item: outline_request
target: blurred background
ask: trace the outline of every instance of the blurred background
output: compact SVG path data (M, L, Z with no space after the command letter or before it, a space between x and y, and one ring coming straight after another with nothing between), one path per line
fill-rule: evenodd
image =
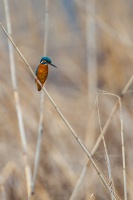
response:
M47 56L51 58L53 62L58 68L49 67L49 75L46 84L46 88L56 103L88 149L91 151L100 133L97 110L94 106L98 90L103 90L120 96L121 92L133 73L133 29L132 25L133 11L133 2L130 0L112 0L111 2L104 0L60 0L52 1L48 0L48 29ZM41 155L35 188L35 199L42 200L66 200L70 199L81 173L83 168L87 162L87 157L60 117L59 117L46 95L44 96L44 129L42 141ZM23 153L13 93L8 46L8 40L1 28L0 30L0 140L0 182L1 186L0 199L13 200L27 199L27 193L23 159ZM42 56L45 43L44 39L45 25L45 1L41 0L25 0L21 1L13 0L9 0L9 10L11 19L12 31L12 37L18 47L32 68L34 72L39 63ZM40 110L40 102L41 92L37 91L34 78L16 51L15 52L16 75L24 125L28 147L27 151L28 155L28 162L31 169L31 173L33 173L34 162L38 133ZM110 160L114 185L118 195L122 199L124 199L123 186L121 144L120 125L120 114L118 109L111 121L106 133L105 138ZM128 199L132 199L133 195L133 158L132 154L133 138L132 134L133 126L133 108L132 93L133 83L122 99L123 115L126 155L127 177L127 185ZM92 166L90 165L75 199L85 200L92 199L90 194L95 194L98 200L111 199ZM118 98L107 95L99 95L99 106L102 128ZM107 169L103 144L101 143L94 156L97 161L106 174ZM6 27L6 23L4 1L0 0L0 21Z

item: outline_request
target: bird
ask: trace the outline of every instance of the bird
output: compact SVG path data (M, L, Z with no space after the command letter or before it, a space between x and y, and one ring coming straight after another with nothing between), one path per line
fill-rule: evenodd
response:
M48 65L50 65L57 68L53 63L52 65L52 60L48 57L42 57L40 61L40 63L38 67L37 66L35 74L37 77L35 80L35 82L37 86L38 91L41 91L42 88L39 84L37 80L37 79L41 82L42 86L43 86L48 76Z

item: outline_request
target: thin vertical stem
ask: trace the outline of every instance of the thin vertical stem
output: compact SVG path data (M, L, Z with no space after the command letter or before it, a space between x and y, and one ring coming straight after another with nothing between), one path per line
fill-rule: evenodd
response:
M44 116L43 118L44 110L44 94L43 89L41 93L40 110L40 117L39 122L38 137L36 149L35 159L34 166L33 176L31 192L33 196L34 193L35 185L38 169L40 157L41 149L41 145L42 137L44 129L44 124L43 126L44 120ZM44 32L44 45L43 54L46 55L47 53L47 47L48 31L48 0L45 0L45 15Z
M92 10L93 14L94 12L95 14L96 6L95 0L86 0L86 40L87 58L87 69L88 95L88 101L89 109L92 109L96 94L97 90L97 55L96 36L96 29L95 18L92 14L91 15L89 10ZM87 133L89 128L89 131L93 132L93 136L95 133L95 123L93 119L90 125L89 123L89 127L87 127L86 134L86 144L88 144L87 140L88 142L89 140L91 144L91 139L89 138Z
M48 38L48 34L49 26L48 28L49 20L49 13L48 8L49 4L49 0L45 0L45 15L44 30L44 47L43 51L44 55L47 55L47 50Z
M123 170L123 181L124 185L123 183L124 187L124 200L127 200L127 190L126 175L126 168L125 153L124 135L123 126L123 122L122 111L122 107L121 98L118 96L114 94L109 93L104 91L101 92L104 94L111 95L117 97L118 99L119 104L120 108L120 118L121 134L121 138L122 154ZM128 86L132 79L130 79L125 87L122 92L122 94L124 90L126 92L125 88L129 88L126 86Z
M96 43L96 29L95 20L94 16L90 14L90 9L94 14L96 9L95 0L87 0L86 3L87 21L86 22L86 33L87 51L87 60L88 78L88 90L89 88L88 95L89 103L93 104L95 97L97 89L97 69L96 48L97 50Z
M124 137L123 124L122 111L122 107L120 98L119 97L120 111L120 115L121 129L121 140L122 150L122 154L123 168L123 174L124 188L124 200L127 200L127 190L126 175L126 168L125 153L125 146Z
M19 127L19 131L21 139L22 146L23 152L24 167L25 167L26 180L28 195L30 194L30 181L31 183L30 169L27 160L27 144L26 140L25 131L24 127L22 114L20 100L18 92L18 90L16 76L15 62L14 57L14 50L12 44L11 45L9 38L8 40L9 56L10 62L10 66L11 76L13 91L14 95L14 99L15 103L17 116ZM6 17L7 29L9 35L13 34L12 33L11 20L10 21L9 5L8 0L4 0L5 13Z
M113 185L113 181L112 177L111 166L109 157L107 148L105 140L103 134L102 137L102 138L105 151L105 154L107 166L109 179L109 184L110 184L112 189L111 194L111 199L114 200L116 199L114 195L113 196L113 191L115 191ZM98 118L100 129L101 133L102 133L102 129L100 116L99 105L98 100L99 94L97 97L97 104Z

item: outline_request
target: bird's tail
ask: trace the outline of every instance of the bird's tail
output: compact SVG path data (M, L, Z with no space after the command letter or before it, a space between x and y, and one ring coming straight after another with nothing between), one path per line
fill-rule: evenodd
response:
M37 85L38 91L40 91L42 89L40 85L39 84L38 82Z
M36 79L35 80L38 90L39 91L42 89L40 85L39 84Z

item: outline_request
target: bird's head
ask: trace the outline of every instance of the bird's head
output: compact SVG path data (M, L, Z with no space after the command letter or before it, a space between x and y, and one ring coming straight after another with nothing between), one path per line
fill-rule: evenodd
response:
M40 61L41 64L49 64L53 66L54 67L58 68L53 64L52 64L52 60L48 57L42 57Z

